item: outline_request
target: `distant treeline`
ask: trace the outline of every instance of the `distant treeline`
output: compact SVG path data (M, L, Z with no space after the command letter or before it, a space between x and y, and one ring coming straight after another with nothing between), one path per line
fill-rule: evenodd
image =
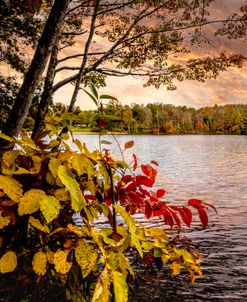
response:
M144 105L134 104L130 106L122 104L116 101L111 101L103 107L103 115L95 111L82 111L78 106L74 111L70 118L72 125L79 127L88 127L94 131L98 130L99 122L110 131L119 132L125 132L133 134L243 134L247 135L247 105L230 105L207 107L196 109L185 106L176 106L168 104L157 103ZM65 105L57 104L53 107L56 112L66 111Z

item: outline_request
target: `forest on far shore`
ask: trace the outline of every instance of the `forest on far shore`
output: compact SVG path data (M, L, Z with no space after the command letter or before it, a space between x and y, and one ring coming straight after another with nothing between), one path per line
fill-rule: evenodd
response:
M119 101L111 100L103 106L103 113L100 113L96 110L81 110L79 106L74 109L73 113L67 113L68 108L65 104L59 103L53 104L51 108L51 113L54 116L69 118L75 131L84 132L97 132L100 126L104 126L109 131L132 134L236 134L247 135L247 105L240 104L236 105L231 104L222 106L215 105L212 107L204 107L199 109L191 108L184 106L175 106L170 104L156 103L150 103L144 106L134 103L130 106L121 104ZM28 117L25 122L24 128L31 130L33 126L37 107L34 104L31 108ZM62 127L58 120L58 127Z

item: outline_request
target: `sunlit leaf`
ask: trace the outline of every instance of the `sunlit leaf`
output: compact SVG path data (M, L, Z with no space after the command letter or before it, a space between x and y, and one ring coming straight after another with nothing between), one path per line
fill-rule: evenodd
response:
M49 223L55 219L59 214L61 207L61 206L58 200L53 196L44 196L40 202L40 209L45 218L47 222L48 223Z
M0 229L2 229L10 223L10 218L8 217L3 217L2 215L2 211L0 211Z
M86 205L86 201L83 195L78 182L73 178L70 176L70 172L68 168L65 166L61 165L58 170L58 175L60 179L69 192L71 197L71 205L73 210L77 212L81 211L84 206Z
M133 147L134 145L134 141L132 140L127 142L126 142L124 146L125 149L128 149Z
M15 140L12 138L2 133L0 133L0 138L6 140L10 142L14 142Z
M170 266L170 268L172 271L172 275L175 276L180 274L182 266L177 262L173 262Z
M69 251L65 251L59 250L54 254L54 265L57 272L61 274L67 274L70 270L72 266L72 262L68 262L67 259L67 258Z
M83 240L80 240L78 245L75 249L75 256L76 260L79 265L81 269L83 278L87 277L92 270L93 270L97 263L98 255L98 254L95 249L92 245L88 244L86 240L82 239Z
M19 201L22 196L23 192L21 184L18 181L11 177L7 176L0 175L0 189L2 189L7 196L16 202L20 202Z
M117 271L113 271L112 274L112 276L114 288L115 301L118 302L127 302L128 300L128 286L126 282L126 278L121 273Z
M40 202L45 195L46 195L44 191L36 189L31 189L31 190L26 192L20 200L18 206L18 211L19 215L30 214L31 214L39 210L40 206Z
M0 262L0 271L2 274L12 272L14 271L17 265L17 258L16 254L12 251L8 251L1 257Z
M43 232L48 234L50 233L49 229L47 225L42 225L40 221L31 216L30 218L29 216L29 224L35 228Z
M47 254L45 252L39 251L34 256L32 262L33 269L37 275L41 276L45 275L47 268Z
M110 275L108 269L105 268L101 274L97 281L92 299L92 301L90 302L109 302L110 290L111 281L110 280Z

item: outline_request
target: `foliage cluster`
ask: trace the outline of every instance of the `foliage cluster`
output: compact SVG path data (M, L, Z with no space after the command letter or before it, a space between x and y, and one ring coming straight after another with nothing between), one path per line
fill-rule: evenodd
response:
M170 206L163 197L166 193L164 189L153 189L157 172L154 167L158 165L153 160L150 164L138 166L136 155L133 155L133 162L128 164L123 160L112 159L108 149L90 151L78 139L73 141L78 150L72 151L67 141L68 134L54 136L54 125L48 125L51 131L47 131L34 142L26 135L14 139L1 134L1 138L15 142L18 146L13 150L3 152L1 159L0 192L0 247L1 297L7 301L15 301L21 298L31 301L54 301L54 296L61 301L82 301L90 299L94 301L108 301L112 296L117 301L128 301L128 278L134 278L135 272L128 255L135 255L144 263L154 262L159 264L160 269L164 262L174 276L180 274L182 269L187 270L193 284L196 274L202 275L199 265L200 256L190 241L181 239L178 235L174 238L168 236L164 229L152 227L146 228L136 222L132 215L138 212L142 213L147 217L163 217L164 223L170 226L176 225L180 229L182 223L190 227L192 219L191 207L197 210L204 227L208 222L206 210L208 205L199 200L190 199L187 206L181 207ZM108 223L99 229L95 223L102 215ZM134 145L133 140L125 143L122 154ZM81 225L76 224L75 214L80 215ZM49 132L51 137L48 141L43 138ZM106 141L101 141L101 145L109 143Z
M199 109L191 108L184 106L175 106L170 104L152 103L145 106L134 103L131 106L127 105L123 105L119 102L115 100L109 100L103 107L104 116L101 117L105 122L106 127L109 131L133 134L240 134L247 135L247 105L240 104L236 105L229 105L209 107L204 107ZM70 112L70 118L72 126L77 127L77 131L82 131L85 127L88 131L99 131L99 127L98 123L99 117L98 110L82 110L77 106L71 114ZM52 105L52 111L59 114L64 113L69 109L64 104L59 103Z

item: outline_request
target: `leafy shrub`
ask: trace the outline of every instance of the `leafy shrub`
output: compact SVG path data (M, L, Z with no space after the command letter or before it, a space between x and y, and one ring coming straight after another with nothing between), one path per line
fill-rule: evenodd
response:
M18 147L14 150L4 152L1 157L0 192L0 259L1 285L0 296L7 301L14 301L23 299L41 301L82 301L90 299L95 302L108 301L112 296L117 301L128 301L128 276L136 276L127 254L136 254L144 264L151 262L159 263L159 268L166 262L172 275L178 275L182 269L187 270L193 284L196 274L201 275L199 254L188 241L171 240L164 229L152 227L146 228L134 221L133 213L141 212L148 218L156 216L164 218L164 222L171 227L176 224L179 229L184 222L189 227L192 220L192 213L189 207L197 208L202 224L207 226L206 204L199 200L191 199L186 207L169 206L162 198L166 193L164 189L151 190L155 183L157 171L155 170L156 162L140 166L141 173L136 173L138 165L136 156L133 154L133 162L129 165L123 160L117 160L112 157L107 149L90 151L80 141L72 139L78 150L73 152L66 141L68 134L56 138L50 133L51 138L48 143L41 137L35 143L25 134L20 139L13 139L0 134L0 137L15 142ZM95 223L100 215L104 215L109 224L99 229ZM80 213L82 225L77 224L74 218L76 213ZM125 144L123 152L133 146L134 142L130 141ZM123 222L117 223L117 217L121 217Z

